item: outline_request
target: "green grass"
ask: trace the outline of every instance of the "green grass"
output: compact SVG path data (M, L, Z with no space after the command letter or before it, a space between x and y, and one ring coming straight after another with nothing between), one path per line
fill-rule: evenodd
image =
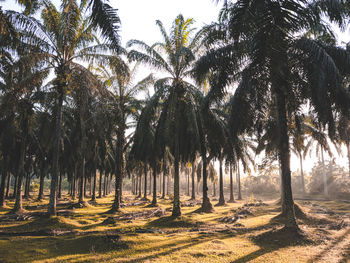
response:
M317 220L312 224L305 220L297 221L306 236L290 238L290 234L283 232L280 225L272 220L278 213L278 207L274 201L269 201L267 206L253 208L253 215L243 219L239 220L240 227L220 222L220 218L233 215L235 210L243 205L243 201L235 203L222 207L215 207L214 213L204 214L193 213L199 206L182 208L182 216L178 218L171 217L171 211L167 210L165 215L161 217L140 217L130 220L117 220L115 225L107 225L102 222L111 215L115 218L145 211L152 211L157 208L147 207L147 203L143 203L137 206L127 206L115 214L107 214L114 197L112 196L97 200L98 205L77 209L68 209L73 203L69 200L59 206L60 215L52 218L44 217L37 217L28 221L16 221L2 220L0 224L0 233L5 231L9 235L0 235L0 262L345 262L349 258L350 240L350 233L349 229L329 230L325 224L340 219L335 216L329 217L326 223ZM349 204L333 201L315 201L316 204L341 213L349 213L350 209ZM37 203L33 200L27 200L24 206L31 213L44 212L47 200ZM67 234L60 236L43 235L39 236L30 236L27 232L56 230L67 231ZM159 207L163 209L171 207L171 200L159 200ZM8 202L9 209L0 210L0 220L8 213L14 202ZM307 212L312 208L311 204L303 205L303 210ZM126 196L125 203L134 202L134 197ZM10 236L12 232L20 236ZM309 217L309 222L315 217Z

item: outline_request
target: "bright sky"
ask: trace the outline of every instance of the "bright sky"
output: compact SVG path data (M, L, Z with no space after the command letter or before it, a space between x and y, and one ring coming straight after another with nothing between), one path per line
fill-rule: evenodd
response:
M178 0L176 1L168 0L110 0L111 5L119 10L118 13L122 22L121 34L123 46L129 39L138 39L150 44L159 41L161 38L158 28L154 21L161 20L167 30L170 27L172 22L180 12L185 18L194 18L196 22L196 27L199 28L216 20L222 3L216 4L216 0ZM5 10L10 9L20 11L20 8L16 5L14 0L8 0L0 3ZM339 37L339 42L349 42L350 38L349 29L345 32L341 32L337 29L336 32ZM315 161L317 160L314 153L312 158L308 157L304 162L304 170L310 171ZM344 156L341 157L336 155L335 158L337 163L348 168L345 148L344 151ZM299 160L292 154L291 163L291 170L295 171L299 169ZM58 7L60 0L52 0Z

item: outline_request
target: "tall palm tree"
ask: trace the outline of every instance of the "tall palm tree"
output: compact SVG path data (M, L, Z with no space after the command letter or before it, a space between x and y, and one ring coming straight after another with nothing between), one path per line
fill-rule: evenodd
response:
M108 0L88 0L90 1L81 0L80 3L81 6L87 6L91 11L90 21L94 26L99 28L101 32L102 36L110 42L113 49L117 51L120 49L120 40L119 31L121 22L116 10L109 5ZM39 10L41 6L47 5L48 1L44 0L16 0L17 3L25 7L24 14L29 15L34 13ZM62 5L66 5L68 1L66 0L62 0Z
M110 45L104 44L97 44L91 45L95 40L93 33L94 26L84 15L88 8L85 1L80 5L74 0L69 0L62 3L60 12L52 3L47 1L43 2L44 6L42 13L43 24L35 19L15 12L8 12L12 22L20 29L24 36L22 40L38 48L28 55L46 63L47 67L54 70L56 77L51 83L56 93L56 101L54 118L55 120L55 136L53 150L50 196L48 211L50 215L56 215L56 189L58 177L62 119L62 108L63 102L66 96L70 91L70 73L74 68L86 75L90 74L88 70L77 62L80 61L91 61L99 58L106 60L108 59L104 52L109 50Z
M290 160L290 151L287 121L287 116L292 115L299 110L301 104L309 100L323 123L328 123L330 131L334 133L334 123L331 104L335 103L336 108L345 110L348 102L348 97L341 85L339 72L322 42L301 35L302 31L319 28L328 28L319 20L322 15L328 16L330 20L342 24L344 18L342 2L334 1L273 1L242 0L227 4L221 12L220 25L215 28L224 33L220 35L223 44L200 59L197 64L197 76L200 81L208 72L212 72L211 83L212 88L209 93L215 98L222 96L225 86L236 81L240 82L231 104L231 131L234 135L247 129L247 116L252 115L256 121L265 110L266 105L263 100L270 97L275 101L277 116L278 144L278 155L281 166L283 197L284 204L282 213L285 220L285 227L296 231L298 227L295 219L291 183ZM308 80L302 83L302 79Z
M200 51L202 35L202 30L194 34L193 19L184 19L183 15L178 15L173 23L170 34L168 34L160 21L155 22L159 28L163 38L163 42L159 42L150 46L143 42L138 40L133 40L128 43L129 46L137 47L141 50L133 50L129 52L129 58L149 65L166 73L168 76L158 80L155 84L155 93L150 100L148 106L148 115L144 114L144 119L140 119L139 124L148 124L153 117L153 115L157 113L156 108L161 108L155 134L155 143L159 148L158 152L162 153L167 145L174 157L174 198L172 215L177 216L181 215L180 204L179 181L179 172L180 162L185 162L190 161L190 157L194 156L199 144L197 138L199 137L198 132L197 121L198 89L185 80L188 77L196 55Z
M115 197L111 211L114 212L118 211L120 207L122 181L126 174L126 148L127 146L126 131L133 127L138 117L138 111L143 103L137 97L140 93L147 90L149 86L155 82L152 74L146 77L140 81L135 83L135 78L138 66L137 64L132 68L130 69L126 62L115 56L115 59L111 59L107 69L100 66L100 77L108 91L109 102L109 106L116 116L116 137L115 154L116 152L115 171L116 176L115 185Z

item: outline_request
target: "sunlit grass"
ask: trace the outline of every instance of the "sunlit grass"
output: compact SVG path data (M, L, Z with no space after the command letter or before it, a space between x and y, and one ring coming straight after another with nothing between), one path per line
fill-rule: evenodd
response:
M55 230L68 231L68 234L60 236L16 236L4 235L0 236L0 262L306 262L316 257L325 246L324 244L297 244L283 245L279 244L278 235L271 241L262 243L256 242L253 237L280 227L270 225L272 218L278 214L278 207L273 200L268 202L268 206L256 207L252 208L253 215L238 220L240 227L220 222L220 218L232 215L246 202L242 201L215 208L214 213L194 213L200 206L188 207L182 207L182 216L176 219L172 218L170 209L172 205L170 200L158 200L159 208L166 210L164 217L137 217L130 220L117 220L119 216L135 214L146 211L152 211L157 208L147 207L148 203L138 201L132 196L125 196L125 204L140 202L137 206L125 206L116 214L108 214L113 199L113 195L97 200L97 204L82 208L70 208L72 203L77 201L68 200L61 202L58 208L60 216L49 218L44 216L26 221L8 221L0 223L0 232L10 232L14 233ZM349 204L333 201L317 201L316 204L340 212L348 213L350 209ZM40 202L33 200L24 200L24 207L30 212L46 212L47 199ZM110 217L116 217L116 224L105 224L104 220ZM14 201L10 201L7 208L0 211L3 217L11 208ZM109 240L109 235L118 239L115 243ZM350 234L339 232L344 234L344 238L350 238ZM183 201L189 197L182 197Z

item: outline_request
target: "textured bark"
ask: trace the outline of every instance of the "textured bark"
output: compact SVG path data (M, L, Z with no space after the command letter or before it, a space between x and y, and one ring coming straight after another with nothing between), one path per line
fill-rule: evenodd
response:
M18 177L16 188L16 195L15 197L16 199L13 211L15 212L19 212L23 209L22 206L22 188L24 173L25 152L26 146L26 137L25 135L22 139L20 149L20 155L18 169L17 177Z
M188 168L186 168L186 172L187 182L187 196L190 196L190 178L188 177L190 177Z
M163 177L162 186L162 194L161 199L165 199L165 196L166 192L165 194L166 188L166 169L163 169L163 174L162 172ZM164 168L164 165L163 166Z
M155 165L154 164L152 171L153 169L153 196L152 203L150 204L155 205L157 204L157 174Z
M8 199L9 197L10 190L11 180L12 176L10 172L8 175L7 185L6 187L6 191L5 198Z
M138 197L141 198L142 194L142 173L140 173L138 177L138 183L139 181L138 186Z
M143 200L147 200L147 166L148 165L144 164L144 193Z
M85 199L87 196L86 192L87 186L87 179L85 175L85 172L84 174L84 189L83 187L84 190L83 191L84 195L83 193Z
M120 210L120 206L122 194L122 179L124 178L125 174L125 155L124 151L126 138L125 140L125 130L123 126L121 125L122 126L118 129L117 136L117 143L116 148L117 146L116 153L117 153L116 160L116 166L115 187L115 196L114 201L112 205L111 211L115 212ZM124 118L121 123L126 123L124 122L126 121L123 122Z
M195 167L194 163L193 163L191 171L191 176L192 184L191 191L192 189L191 196L191 200L195 200L196 196L195 195Z
M103 187L103 197L105 197L107 193L107 178L108 174L106 172L104 176Z
M44 187L45 171L44 173L43 165L40 170L40 181L39 190L38 197L38 201L41 201L43 199Z
M55 127L55 135L53 149L53 158L51 178L50 193L50 198L48 208L48 213L51 217L56 215L57 193L57 188L58 170L58 166L60 150L61 132L62 120L62 116L63 92L63 88L61 88L56 106Z
M290 158L290 153L288 132L287 127L287 117L286 108L285 95L278 85L275 89L277 97L278 120L279 140L279 146L278 151L282 174L283 197L284 203L284 211L282 211L282 214L285 218L285 227L292 229L298 229L295 218L294 207L294 203L292 194L291 183Z
M58 193L57 198L60 199L61 199L62 195L62 174L60 174L59 177L58 189Z
M29 183L30 177L28 173L25 177L24 188L24 198L27 199L29 198Z
M204 153L203 155L202 153L202 166L203 164L202 171L202 175L203 181L202 179L203 189L203 196L202 205L200 211L207 212L211 212L213 211L213 207L208 196L207 176L207 160Z
M235 202L234 198L233 189L233 172L232 165L231 163L229 167L230 179L230 198L228 202L233 203L231 202Z
M223 175L222 162L222 158L220 158L219 161L219 201L217 205L217 206L221 206L225 205L224 191L223 182Z
M4 207L5 205L5 192L6 182L7 174L8 174L7 172L3 172L2 176L1 174L0 192L0 207Z
M18 174L14 176L15 178L15 182L13 188L13 196L11 197L15 198L17 194L17 190L18 178Z
M179 156L178 147L179 147L178 145L174 147L178 149L176 150L175 151L175 160L174 167L175 165L174 184L174 195L173 206L172 215L173 217L177 217L181 215L180 202L179 181Z
M324 195L327 199L329 195L328 190L327 175L325 170L325 166L324 155L323 149L321 146L321 158L323 170L322 174L323 176L324 193Z
M350 176L350 142L348 141L346 145L347 149L348 164L348 166L349 172L348 170L349 174L349 178Z
M303 169L303 158L301 153L299 153L300 167L301 174L301 178L302 190L304 196L306 194L305 183Z
M97 177L96 173L96 169L94 169L93 180L92 190L91 201L96 201L96 178L97 180L96 176Z
M149 176L149 193L151 196L152 192L152 175L150 171Z
M85 180L85 176L80 176L79 181L79 198L78 203L83 204L84 204L84 192Z
M242 200L241 187L241 183L240 170L239 163L237 163L237 172L236 176L237 180L238 193L237 200Z
M99 193L98 198L102 198L102 187L103 173L104 172L100 171L99 184Z

